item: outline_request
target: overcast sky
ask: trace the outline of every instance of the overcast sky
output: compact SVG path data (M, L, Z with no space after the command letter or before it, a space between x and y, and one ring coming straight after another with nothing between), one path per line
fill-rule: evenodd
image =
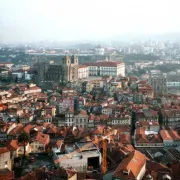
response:
M180 13L179 9L180 5L180 0L0 0L0 41L4 40L11 41L37 41L46 39L47 40L91 40L91 39L107 37L115 35L133 33L157 33L180 32Z

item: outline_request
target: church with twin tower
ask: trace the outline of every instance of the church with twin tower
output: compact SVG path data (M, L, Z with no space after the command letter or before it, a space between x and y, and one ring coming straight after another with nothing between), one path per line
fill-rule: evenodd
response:
M78 57L74 56L65 56L64 58L63 56L61 63L59 64L51 64L47 62L39 62L35 64L34 63L33 71L34 69L35 79L36 83L47 82L61 82L65 83L75 81L78 79Z

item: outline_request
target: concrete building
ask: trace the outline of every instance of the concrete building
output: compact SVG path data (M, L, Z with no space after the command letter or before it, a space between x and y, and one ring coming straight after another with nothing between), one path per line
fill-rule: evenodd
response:
M93 170L95 170L99 168L101 164L101 154L99 151L99 150L96 145L92 144L88 148L87 144L92 142L76 142L73 146L67 145L65 145L65 151L64 155L61 151L61 147L62 145L58 148L53 148L53 157L54 161L55 161L60 158L61 158L59 162L58 164L57 162L57 166L60 166L66 168L71 167L75 169L79 172L87 172L88 168L91 167L92 167ZM76 153L71 153L81 148L85 147L86 145L86 149L84 149ZM68 158L63 158L66 156Z
M102 60L104 61L99 61L92 63L86 63L86 64L88 67L89 72L89 76L103 76L107 75L115 77L121 75L121 76L125 76L125 64L121 61L117 62L119 61L114 61Z
M161 95L167 92L167 78L159 71L153 70L152 72L151 70L150 80L150 84L152 85L154 92L154 96L157 97L160 95Z

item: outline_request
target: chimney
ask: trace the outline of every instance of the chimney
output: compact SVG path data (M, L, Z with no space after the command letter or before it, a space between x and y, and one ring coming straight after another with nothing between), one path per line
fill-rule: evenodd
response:
M153 177L149 174L147 175L145 180L153 180Z

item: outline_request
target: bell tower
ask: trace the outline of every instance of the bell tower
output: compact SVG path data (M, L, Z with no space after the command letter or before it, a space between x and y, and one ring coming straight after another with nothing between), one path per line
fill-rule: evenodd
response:
M78 57L77 57L73 55L71 57L71 64L74 65L78 65Z

